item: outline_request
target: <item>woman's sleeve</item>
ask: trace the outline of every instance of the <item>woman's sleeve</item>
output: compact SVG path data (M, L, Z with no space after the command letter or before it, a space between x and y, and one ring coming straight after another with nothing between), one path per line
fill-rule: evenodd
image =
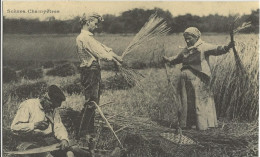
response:
M181 52L177 55L169 58L171 66L172 65L178 64L182 63L183 57L183 51Z
M209 56L211 55L216 56L226 54L228 51L229 53L229 50L227 46L221 46L208 44L207 46L207 50L204 52L205 56Z

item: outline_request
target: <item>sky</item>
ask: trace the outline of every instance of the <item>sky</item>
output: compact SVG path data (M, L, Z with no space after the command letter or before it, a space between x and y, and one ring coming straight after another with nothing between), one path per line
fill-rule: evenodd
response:
M173 16L184 15L188 13L195 15L202 16L206 16L210 14L217 14L226 16L230 14L250 14L252 10L255 10L259 8L259 1L229 1L202 1L198 2L192 1L112 1L70 1L66 1L58 1L55 2L51 1L38 2L14 1L3 1L3 15L7 18L38 18L42 21L48 17L53 16L57 19L65 20L68 19L72 19L73 17L82 15L85 12L97 12L103 15L106 14L120 15L122 12L136 8L148 9L152 9L156 7L160 8L164 10L169 10ZM48 11L48 10L56 13L44 13L44 11Z

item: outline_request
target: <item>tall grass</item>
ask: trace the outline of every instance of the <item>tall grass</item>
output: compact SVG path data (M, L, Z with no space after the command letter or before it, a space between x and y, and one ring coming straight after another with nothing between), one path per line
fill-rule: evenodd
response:
M39 79L43 77L43 70L41 69L37 69L28 68L21 70L19 73L19 77L20 77L31 80Z
M259 84L258 79L259 71L258 60L259 62L258 53L259 50L258 45L258 39L253 35L248 35L246 36L242 35L235 39L238 42L236 47L240 56L241 60L244 65L246 70L246 74L242 75L238 70L235 63L233 53L230 53L224 56L218 58L213 68L212 84L212 88L214 93L216 104L217 111L219 116L226 117L230 119L249 120L257 120L259 115L258 111L259 107L258 104L259 88Z

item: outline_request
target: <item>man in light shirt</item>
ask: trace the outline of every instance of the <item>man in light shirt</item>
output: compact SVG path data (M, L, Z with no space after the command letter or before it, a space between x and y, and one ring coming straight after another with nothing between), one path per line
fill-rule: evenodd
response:
M86 134L86 139L88 143L90 148L93 148L93 142L95 136L94 125L95 108L93 102L99 104L100 96L100 86L101 76L100 61L101 59L109 61L113 61L117 66L120 66L122 62L122 58L114 53L112 49L102 44L93 38L92 32L97 28L99 23L104 20L99 14L95 13L89 14L83 14L80 20L80 23L82 27L81 32L76 38L77 50L79 58L81 62L80 66L81 78L81 82L84 88L85 100L84 108L81 113L81 121L78 133L78 137L84 137Z
M50 153L55 157L61 157L70 156L70 157L74 156L72 152L66 150L69 146L68 139L68 135L67 131L62 122L57 108L60 107L62 102L65 101L65 96L61 90L56 85L52 85L48 87L48 91L46 95L42 98L38 99L29 99L21 103L14 119L11 126L11 131L17 136L17 140L21 142L20 143L17 148L19 150L25 150L29 149L48 145L60 142L60 150L52 152ZM41 154L35 154L34 156L43 156L47 155L43 153Z

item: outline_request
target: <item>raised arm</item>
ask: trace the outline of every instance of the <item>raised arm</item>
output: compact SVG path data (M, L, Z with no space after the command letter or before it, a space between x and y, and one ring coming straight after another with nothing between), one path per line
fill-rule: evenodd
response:
M183 57L183 50L182 52L175 56L171 57L166 57L164 56L163 58L165 62L168 62L172 65L178 64L182 63Z
M170 58L170 64L173 65L182 63L183 55L183 53L179 53L178 55L171 57Z
M233 45L234 44L230 42L228 45L224 46L211 45L207 46L210 48L206 51L205 52L205 56L209 56L211 55L216 56L224 54L228 52L229 52L230 48L231 49Z

